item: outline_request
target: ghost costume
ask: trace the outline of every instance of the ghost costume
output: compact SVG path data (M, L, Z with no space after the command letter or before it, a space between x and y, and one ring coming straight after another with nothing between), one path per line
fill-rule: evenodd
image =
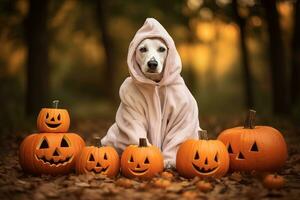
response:
M156 20L152 18L148 18L142 27L138 30L130 44L128 52L127 62L130 75L121 85L119 93L121 101L120 105L116 114L116 122L111 126L106 135L101 141L103 145L109 145L115 147L120 154L129 144L138 144L139 138L147 138L148 143L157 147L162 151L164 158L164 163L165 167L175 166L176 162L176 153L178 148L181 143L190 138L198 138L198 131L200 130L198 118L198 110L197 103L185 84L180 74L182 66L180 57L176 49L174 41L161 24ZM158 38L164 41L168 49L168 52L163 73L163 78L158 82L153 81L145 77L141 71L137 63L135 53L137 47L145 38Z

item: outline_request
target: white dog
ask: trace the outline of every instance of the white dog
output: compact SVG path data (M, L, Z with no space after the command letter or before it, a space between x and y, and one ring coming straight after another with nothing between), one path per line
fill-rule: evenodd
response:
M160 39L154 38L148 39L143 40L138 46L136 50L136 59L139 66L144 75L148 78L154 81L159 82L161 79L163 74L163 70L165 65L165 61L167 56L168 51L166 46L164 42Z
M185 84L180 74L182 67L182 63L174 42L172 38L159 22L152 18L148 18L142 27L138 30L130 44L128 51L127 62L130 75L122 84L119 91L121 103L116 115L116 121L108 131L106 136L102 140L102 144L114 146L120 154L129 145L139 143L139 138L146 138L148 145L153 145L160 149L164 157L164 167L175 166L177 149L181 143L190 138L198 138L198 130L200 129L198 119L198 110L197 103ZM142 155L134 164L147 167L144 161L147 160L147 155Z

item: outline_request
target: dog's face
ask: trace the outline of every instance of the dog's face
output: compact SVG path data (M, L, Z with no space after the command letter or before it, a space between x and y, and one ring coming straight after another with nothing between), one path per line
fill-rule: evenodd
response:
M159 81L162 79L165 62L167 55L168 51L166 46L164 42L160 39L154 38L150 39L144 39L138 46L136 50L136 59L139 66L144 75L148 78L154 81Z

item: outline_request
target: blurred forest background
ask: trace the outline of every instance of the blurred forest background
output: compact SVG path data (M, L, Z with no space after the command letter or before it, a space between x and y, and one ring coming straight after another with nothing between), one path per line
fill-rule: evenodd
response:
M126 60L129 43L146 18L153 17L160 21L174 39L183 62L183 76L188 86L197 100L200 111L200 117L211 116L223 117L240 114L249 108L254 108L263 116L279 116L298 123L300 119L300 1L294 0L156 0L149 1L131 0L87 0L0 0L0 6L0 121L1 133L5 130L9 132L20 129L28 120L33 120L41 107L50 106L53 99L61 99L61 106L69 109L72 118L100 118L113 120L119 103L118 91L121 84L128 75Z

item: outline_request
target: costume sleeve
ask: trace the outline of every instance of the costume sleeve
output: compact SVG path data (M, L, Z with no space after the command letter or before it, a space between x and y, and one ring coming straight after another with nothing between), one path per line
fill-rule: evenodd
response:
M116 114L116 121L114 125L109 129L106 137L101 141L105 144L110 144L116 148L118 152L122 151L129 145L134 144L138 144L139 138L147 138L147 122L145 118L144 109L142 105L139 100L141 98L138 92L132 88L133 86L132 84L128 84L128 81L124 83L120 89L120 97L121 101L120 105Z
M194 98L190 95L189 101L177 106L179 107L175 113L176 113L170 121L169 127L170 127L164 139L162 149L164 157L164 164L166 168L171 167L175 167L176 163L176 156L179 145L186 140L192 138L198 138L198 131L200 130L199 126L198 115L198 109L197 104Z

